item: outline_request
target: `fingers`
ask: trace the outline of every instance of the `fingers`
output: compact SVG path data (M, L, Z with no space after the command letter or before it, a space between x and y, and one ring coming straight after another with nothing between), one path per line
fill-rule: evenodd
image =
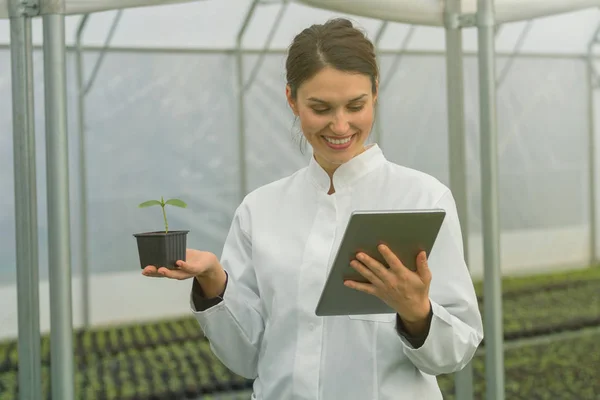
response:
M172 270L164 267L162 267L158 269L158 274L165 277L172 279L182 280L187 279L194 276L185 271L176 269Z
M356 260L352 260L354 261L351 261L350 265L366 279L373 284L379 284L381 283L381 279L377 276L376 276L372 270L368 268L365 264Z
M401 273L411 271L409 272L414 272L407 267L406 267L398 257L388 247L384 245L380 245L379 248L380 252L390 267L390 269L394 270ZM426 251L421 251L416 258L416 272L420 277L425 279L431 275L428 267L427 256Z
M177 262L176 260L176 265L179 269L180 270L186 272L191 272L192 268L187 262L182 260L178 260Z
M180 280L187 279L193 276L197 275L198 265L193 266L186 261L182 260L176 260L174 268L157 267L153 265L148 265L143 269L142 274L149 277L163 277ZM192 262L198 264L198 251L193 249L186 248L186 256L183 258Z
M376 291L375 287L371 284L367 283L358 282L350 280L347 280L343 282L345 286L365 293L373 295L376 295Z
M388 273L387 268L378 261L364 253L358 253L356 256L360 262L353 261L351 264L362 275L367 279L374 284L377 284L388 280Z
M142 273L144 276L153 277L163 277L163 275L159 274L156 267L151 265L148 265L150 266L146 266L142 271Z
M145 276L162 278L166 277L167 278L180 280L187 279L193 276L193 275L182 269L176 269L172 270L164 267L157 268L154 266L146 266L141 273ZM181 261L177 261L178 266Z
M396 272L404 272L408 269L401 261L392 251L390 248L382 244L378 246L379 253L380 252L386 261L390 268Z
M428 266L428 262L426 252L422 250L417 257L416 263L417 267L417 273L421 278L424 282L428 282L431 280L432 276L431 272Z

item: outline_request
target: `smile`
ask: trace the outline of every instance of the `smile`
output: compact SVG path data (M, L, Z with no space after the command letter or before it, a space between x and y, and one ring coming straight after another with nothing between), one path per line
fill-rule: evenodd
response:
M324 136L325 140L332 144L339 145L341 145L349 143L354 135L353 135L343 139L335 139L327 137Z

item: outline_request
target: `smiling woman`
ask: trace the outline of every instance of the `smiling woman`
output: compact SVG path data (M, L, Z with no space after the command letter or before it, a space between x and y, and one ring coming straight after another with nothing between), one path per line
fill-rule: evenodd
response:
M337 167L351 159L365 150L365 143L371 130L374 119L374 107L376 95L370 91L371 86L369 76L341 71L333 67L327 66L305 82L297 91L296 98L292 97L292 90L288 84L287 92L288 101L295 115L300 118L303 134L312 147L314 155L319 163L331 176Z
M322 25L313 25L298 34L290 48L286 64L287 76L286 96L289 104L295 115L300 118L303 134L311 145L315 156L320 164L331 176L337 167L365 150L364 145L372 128L374 120L374 109L377 98L379 73L374 48L371 42L347 20L337 19Z
M349 21L340 19L309 27L296 36L288 52L286 94L287 102L300 122L302 133L314 151L308 166L287 177L258 188L246 196L237 209L220 259L212 253L190 249L174 270L147 265L143 275L183 279L192 278L191 308L216 356L235 373L254 380L253 398L259 400L299 399L322 399L437 400L443 398L434 375L455 372L470 361L483 337L481 317L472 281L464 260L461 231L453 196L447 187L430 175L389 162L377 144L365 145L373 126L379 75L373 44ZM359 252L350 264L366 279L361 282L345 281L347 288L372 295L389 305L393 312L385 314L317 316L315 310L329 270L331 257L338 247L350 214L357 210L392 210L441 208L447 213L432 251L416 258L417 271L409 270L388 247L378 248L389 269L369 255Z

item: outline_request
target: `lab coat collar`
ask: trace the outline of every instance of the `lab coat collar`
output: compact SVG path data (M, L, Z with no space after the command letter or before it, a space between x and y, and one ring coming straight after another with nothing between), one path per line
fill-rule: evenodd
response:
M333 174L333 181L334 187L337 191L351 185L355 181L381 165L386 161L385 157L377 144L367 145L366 151L356 156L347 162L339 166ZM308 168L308 174L310 179L321 189L328 191L330 187L330 179L327 173L318 163L313 155L310 160Z

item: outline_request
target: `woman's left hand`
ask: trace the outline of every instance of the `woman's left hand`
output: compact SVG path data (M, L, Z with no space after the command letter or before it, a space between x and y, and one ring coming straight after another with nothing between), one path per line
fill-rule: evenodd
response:
M428 319L431 307L429 296L429 289L432 276L428 266L426 253L421 251L416 260L417 270L413 271L406 267L392 251L386 245L380 245L378 249L389 266L389 269L378 261L363 253L357 253L357 259L351 262L351 266L371 283L365 283L348 280L344 282L346 286L378 297L396 311L404 323L410 325L420 325Z

